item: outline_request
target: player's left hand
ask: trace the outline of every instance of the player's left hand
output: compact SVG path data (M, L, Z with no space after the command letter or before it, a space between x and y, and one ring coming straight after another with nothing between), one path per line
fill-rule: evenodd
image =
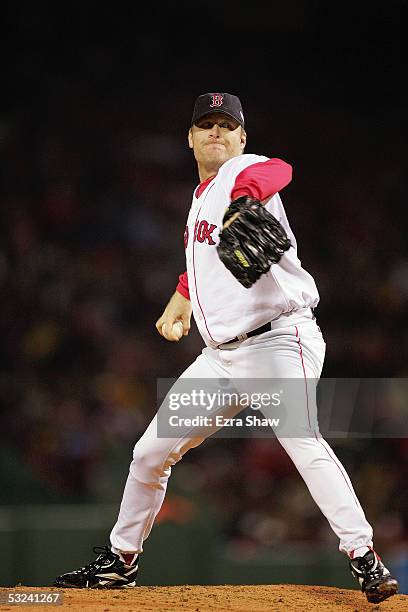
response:
M268 272L272 264L278 263L283 255L290 248L291 243L284 229L277 219L266 209L260 201L249 197L243 196L232 202L226 212L223 219L223 228L220 234L220 240L217 246L217 251L221 260L227 268L244 287L249 288L264 274Z

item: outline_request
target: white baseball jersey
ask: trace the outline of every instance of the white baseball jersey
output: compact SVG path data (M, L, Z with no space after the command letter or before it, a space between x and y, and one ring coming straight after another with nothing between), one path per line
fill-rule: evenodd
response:
M248 332L278 317L282 314L318 305L319 295L313 278L302 266L297 254L297 245L295 237L289 225L281 199L277 192L266 204L266 208L276 217L285 229L293 245L283 256L278 264L273 264L270 271L264 275L249 289L243 287L220 260L216 249L219 239L224 214L230 203L230 195L237 176L242 170L255 163L267 161L268 157L252 154L244 154L226 161L198 198L194 192L186 230L186 259L189 290L193 313L197 326L207 346L216 347L240 334Z

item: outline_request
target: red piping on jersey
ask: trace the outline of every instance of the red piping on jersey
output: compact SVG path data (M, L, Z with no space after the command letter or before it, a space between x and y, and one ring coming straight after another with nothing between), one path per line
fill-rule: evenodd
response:
M195 193L195 197L198 199L202 194L210 182L214 179L216 175L212 175L200 184L196 189Z
M357 507L360 507L360 505L353 490L352 489L339 463L336 459L330 452L330 447L328 447L327 442L323 445L324 440L322 441L321 439L317 439L318 441L323 447L326 451L329 456L338 468L344 479L355 501ZM327 446L324 445L326 444Z
M334 463L339 470L343 477L350 491L357 506L359 507L359 503L347 479L341 466L334 456L330 453L329 446L316 435L316 431L314 431L316 441L322 445L329 457ZM310 427L309 409L308 402L307 381L305 367L303 357L303 352L299 334L297 325L295 326L296 332L296 338L297 336L300 352L300 356L304 375L306 390L306 401L308 414L309 426Z
M309 428L311 428L309 409L309 402L307 384L307 379L306 374L303 357L303 352L298 331L298 327L296 326L295 325L296 335L299 347L300 355L303 371L305 383L306 400L306 404L308 420Z
M187 299L190 299L188 283L188 277L187 272L182 273L184 274L179 275L179 282L176 288L176 292L177 291ZM211 181L215 178L216 174L208 178L204 181L197 187L195 191L195 196L197 200L202 194Z
M196 234L196 230L198 218L202 207L206 198L205 197L198 211L194 224L193 241L192 249L193 253L193 266L194 280L197 300L200 310L204 319L205 326L210 337L213 342L215 341L210 332L207 323L206 318L199 299L197 287L197 282L195 268L195 252ZM207 196L209 192L214 185L213 183L210 187L206 195Z

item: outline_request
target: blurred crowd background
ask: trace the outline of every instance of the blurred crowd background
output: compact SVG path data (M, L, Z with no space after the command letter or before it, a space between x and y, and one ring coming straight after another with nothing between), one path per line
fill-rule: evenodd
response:
M24 2L8 12L3 23L0 134L0 293L1 297L0 392L2 422L0 460L1 504L119 502L133 446L156 411L156 379L178 376L204 346L195 328L179 345L165 342L153 327L184 270L183 232L192 192L199 179L186 139L195 97L207 91L228 91L240 96L246 117L248 151L288 160L293 166L293 181L281 195L298 243L299 258L316 280L322 299L315 313L328 345L323 377L406 377L407 369L408 263L404 206L407 192L406 145L402 127L406 112L401 91L404 2L370 3L368 18L364 2L340 7L335 18L329 19L323 2L285 2L285 7L257 1L250 11L228 1L215 8L203 3L161 3L154 18L146 7L128 8L128 14L100 6L96 13L89 7L76 12L66 4L52 11ZM176 468L161 518L188 515L188 500L204 498L217 512L221 540L237 554L249 555L294 541L310 546L338 545L289 459L273 439L212 439L186 456ZM349 471L367 515L375 527L377 548L386 555L407 549L407 439L373 439L329 440Z

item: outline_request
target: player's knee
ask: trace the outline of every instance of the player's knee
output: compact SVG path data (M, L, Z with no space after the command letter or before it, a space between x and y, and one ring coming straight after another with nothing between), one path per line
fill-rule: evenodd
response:
M160 458L156 456L156 454L146 449L140 448L136 445L133 454L133 459L130 466L130 473L138 480L148 484L152 484L158 480L159 476L159 472Z
M306 437L300 437L298 438L283 438L279 440L281 444L299 471L301 471L315 467L316 463L317 462L321 461L321 454L317 439Z
M166 457L163 458L162 453L158 453L154 448L147 448L142 444L136 444L133 453L133 459L130 466L130 472L136 479L147 484L154 484L159 482L162 478L170 475L170 469L168 461L166 461Z

